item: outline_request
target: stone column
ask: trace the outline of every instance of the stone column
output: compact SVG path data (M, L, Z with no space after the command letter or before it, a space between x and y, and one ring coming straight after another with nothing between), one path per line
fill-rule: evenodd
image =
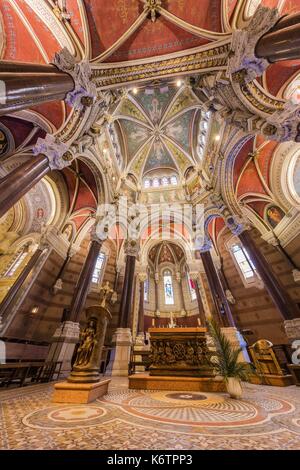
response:
M4 324L7 316L10 312L11 306L19 290L26 280L32 271L39 261L46 249L46 246L41 246L34 252L27 264L22 271L16 280L7 293L2 302L0 306L0 313L1 323Z
M179 289L180 293L182 307L181 314L185 316L187 313L185 305L185 301L183 287L182 277L180 271L176 272L176 280L179 285Z
M139 249L139 245L137 240L125 240L125 254L126 256L124 282L121 298L119 318L119 326L113 336L112 342L114 347L111 356L110 362L106 370L107 375L120 376L128 376L128 371L130 360L132 342L131 319L132 299L133 295L135 267Z
M255 52L256 56L260 58L262 57L271 62L286 60L298 59L300 56L299 47L300 49L300 13L285 16L281 18L272 29L262 36L258 41L256 45Z
M4 177L0 179L0 192L1 196L0 203L0 218L23 196L47 174L50 170L61 170L65 167L70 165L75 156L65 143L58 141L53 135L47 134L44 139L39 138L36 145L33 150L34 155L25 162L12 171Z
M141 351L145 351L149 350L149 346L145 346L145 341L144 318L144 284L148 277L147 273L138 273L139 285L140 294L139 303L138 326L138 332L133 349L134 357L135 355L135 360L139 362L142 361L142 356L138 353ZM146 368L142 365L137 365L134 372L144 372Z
M71 362L75 347L79 340L80 334L80 328L79 323L80 317L85 305L86 299L88 295L97 257L101 248L102 242L96 235L93 231L88 254L78 280L74 293L70 308L67 312L63 321L56 330L52 339L52 343L46 360L55 362L60 361L64 362L61 369L63 375L68 375L71 369Z
M0 179L0 192L1 196L0 203L0 218L45 175L50 171L49 160L45 155L41 154L31 158L4 177L5 178Z
M138 326L137 330L139 338L143 338L143 344L144 342L144 283L146 282L147 278L147 273L138 273L139 281L140 294L139 305Z
M199 314L200 325L204 327L206 326L206 317L205 315L203 303L201 297L199 286L198 281L199 283L199 274L196 272L191 272L189 273L190 277L194 283L198 306Z
M75 86L73 78L67 73L61 71L53 65L46 65L5 62L0 62L0 79L5 85L5 95L1 97L0 116L11 113L30 108L38 105L56 100L64 100L67 94L73 90Z
M235 327L235 323L232 315L231 310L222 285L219 277L213 262L210 251L211 244L209 243L208 245L203 247L200 251L201 259L208 279L209 285L211 291L217 314L221 325Z

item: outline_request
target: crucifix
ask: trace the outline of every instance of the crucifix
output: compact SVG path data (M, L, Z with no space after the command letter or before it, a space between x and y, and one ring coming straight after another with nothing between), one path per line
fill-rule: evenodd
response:
M106 306L106 302L108 301L108 297L111 293L111 296L114 292L114 290L110 288L109 283L108 281L107 281L104 286L100 288L100 292L103 292L102 301L100 305L101 307L105 308Z

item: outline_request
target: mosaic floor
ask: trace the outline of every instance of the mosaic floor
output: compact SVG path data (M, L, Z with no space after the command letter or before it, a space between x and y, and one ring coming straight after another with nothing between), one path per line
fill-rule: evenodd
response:
M114 379L106 396L89 405L62 405L50 403L53 386L48 384L0 392L0 449L108 449L112 450L133 449L167 450L216 449L300 449L300 389L295 386L284 388L261 386L245 384L243 400L234 400L223 394L164 391L136 391L127 389L126 379Z

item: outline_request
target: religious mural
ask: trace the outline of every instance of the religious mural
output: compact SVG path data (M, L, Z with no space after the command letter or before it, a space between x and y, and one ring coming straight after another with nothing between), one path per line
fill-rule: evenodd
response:
M275 205L272 205L268 207L266 211L266 217L269 224L270 224L272 228L275 228L284 217L285 215L284 211L279 207Z
M135 93L129 94L128 99L124 100L116 112L116 116L120 116L118 121L121 127L129 163L134 159L129 170L138 176L156 168L169 168L184 171L192 163L186 155L192 155L192 135L191 131L197 109L195 99L189 89L183 88L181 92L176 86L164 81L160 86L153 86L140 89ZM146 145L143 144L149 139Z

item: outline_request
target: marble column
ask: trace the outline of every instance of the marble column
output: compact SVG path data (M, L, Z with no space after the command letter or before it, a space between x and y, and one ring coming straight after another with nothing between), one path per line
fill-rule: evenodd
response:
M54 334L52 339L52 343L48 352L47 361L62 362L62 375L68 375L71 369L71 362L75 347L79 340L80 334L80 328L79 323L81 314L84 308L89 291L97 258L101 248L102 242L93 231L89 250L84 265L82 269L75 289L70 308L69 308L64 316L64 321L59 325Z
M39 261L45 251L46 247L39 247L32 255L30 259L14 283L9 290L1 303L0 308L0 314L1 322L5 323L6 316L8 315L11 309L11 306L22 285L23 285L27 278L30 274Z
M5 83L4 96L1 94L0 109L0 116L26 109L45 103L58 100L64 100L67 94L73 90L75 86L74 80L69 74L59 70L53 65L46 65L5 62L0 62L0 80Z
M138 254L138 243L134 240L130 240L126 242L125 251L126 256L125 267L125 272L124 281L121 299L120 306L120 324L121 328L131 328L131 315L132 303L134 284L134 276L135 272L136 258Z
M200 250L201 259L206 273L209 285L216 310L221 326L228 326L235 327L235 323L232 315L231 310L222 285L210 253L209 247Z
M139 273L139 288L140 292L139 305L138 324L137 333L138 331L138 336L144 336L144 287L145 289L144 283L146 282L147 278L147 274L143 275L144 274Z
M3 178L0 179L0 192L1 196L0 201L0 218L45 175L50 171L49 160L45 155L41 154L31 157L29 160L22 164Z
M293 15L288 15L280 19L273 28L261 37L258 41L255 48L255 55L260 58L264 58L271 62L286 60L298 59L300 56L300 14L297 13Z
M194 283L195 290L197 299L199 315L199 318L201 326L205 327L206 325L206 318L203 304L200 292L199 285L199 274L190 272L190 277Z
M272 271L269 264L263 255L258 249L253 239L250 231L244 229L238 236L242 244L247 251L251 260L263 282L265 287L278 310L284 320L289 320L299 316L299 312L287 293Z
M105 373L108 375L117 376L128 376L129 367L132 343L132 333L131 316L134 282L134 278L136 261L139 251L139 245L137 240L125 240L125 253L126 257L125 266L125 271L123 287L121 298L119 318L119 326L113 336L112 342L113 346L110 362Z

